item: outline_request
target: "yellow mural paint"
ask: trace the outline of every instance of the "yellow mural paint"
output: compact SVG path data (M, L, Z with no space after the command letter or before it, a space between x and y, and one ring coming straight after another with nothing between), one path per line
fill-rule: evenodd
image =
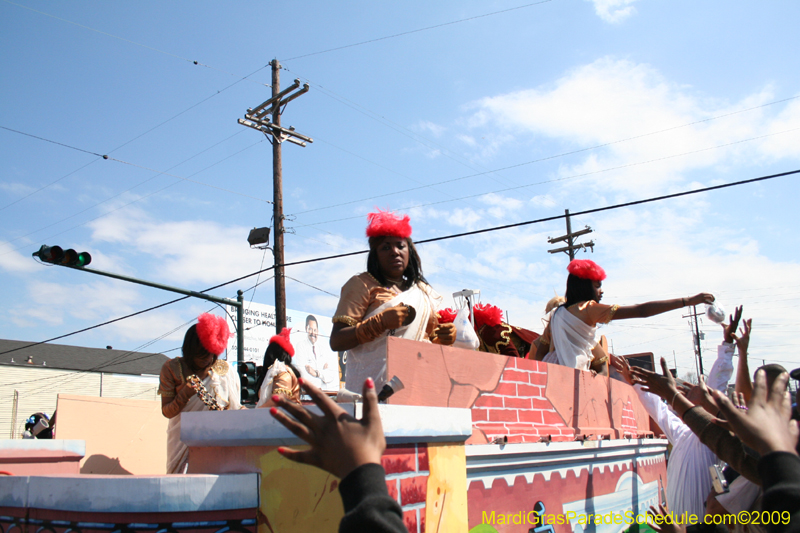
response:
M430 473L428 480L425 515L425 527L427 533L462 533L468 529L466 462L465 448L463 444L436 444L430 443L428 447L428 457Z

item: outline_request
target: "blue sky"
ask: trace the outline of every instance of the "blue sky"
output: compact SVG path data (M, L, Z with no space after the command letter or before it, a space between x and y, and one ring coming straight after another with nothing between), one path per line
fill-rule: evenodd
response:
M2 113L0 123L0 277L4 304L0 313L0 338L40 341L173 299L171 294L36 263L29 255L45 242L91 251L96 268L200 290L271 265L271 257L246 245L248 229L271 224L271 148L261 135L235 123L245 110L270 97L270 59L281 60L283 88L299 77L312 90L288 105L282 120L316 141L307 147L283 146L285 213L289 215L286 258L291 261L364 249L365 214L379 206L410 213L416 240L589 209L800 168L800 69L793 23L800 14L798 3L610 1L375 3L57 2L0 0ZM795 330L800 317L797 217L798 177L785 178L573 219L573 227L591 226L596 247L592 257L607 269L606 302L625 304L713 291L728 310L741 303L754 323L751 357L800 367ZM564 233L563 220L420 246L425 274L443 296L464 288L481 289L483 301L506 309L513 324L540 331L544 303L564 286L567 256L547 254L547 237ZM184 324L211 305L190 300L63 340L71 344L166 352L180 345ZM620 322L605 329L618 353L650 352L676 358L682 373L694 368L690 330L678 311L650 319ZM321 290L287 279L288 307L330 316L346 278L364 269L364 256L288 268L287 275ZM710 368L719 327L706 323L706 368ZM246 293L248 300L273 303L270 282ZM255 277L214 292L230 298L257 283ZM13 132L9 129L79 148L83 152Z

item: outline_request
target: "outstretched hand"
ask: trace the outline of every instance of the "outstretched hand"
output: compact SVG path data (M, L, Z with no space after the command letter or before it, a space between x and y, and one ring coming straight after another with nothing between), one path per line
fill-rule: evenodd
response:
M740 335L736 337L735 332L731 335L737 346L740 357L747 357L750 338L752 319L749 319L744 321L742 328L740 328Z
M311 413L302 406L288 401L283 397L275 395L273 399L283 412L274 407L270 411L275 418L295 435L311 445L310 449L302 451L282 447L278 448L279 453L290 460L315 466L333 474L341 479L360 466L371 463L381 464L381 457L386 447L386 443L378 408L377 395L373 380L369 378L364 382L363 395L363 418L359 420L350 415L341 407L310 383L300 380L301 386L323 412L322 416Z
M715 301L715 297L710 293L700 293L687 299L686 304L690 306L704 304L710 304Z
M667 366L666 360L663 357L659 360L662 368L662 375L639 367L631 367L631 373L633 377L642 383L642 389L657 395L672 405L676 397L680 392L674 379Z
M698 385L693 385L684 382L678 386L679 390L686 396L687 400L696 405L701 405L711 416L716 416L719 412L719 407L716 402L710 391L706 385L704 376L700 374Z
M625 358L616 356L612 354L609 354L611 364L622 376L629 385L641 384L643 382L632 375L632 366L631 368L629 361Z
M728 324L722 324L724 335L724 342L729 343L733 343L735 339L734 337L740 321L742 314L743 306L737 306L733 314L729 316Z
M745 410L732 404L726 396L716 390L712 392L726 420L715 419L715 423L732 431L747 445L754 449L762 456L770 452L781 451L796 453L799 431L797 421L791 420L791 400L786 388L790 376L785 372L773 381L772 385L768 390L765 370L758 370L749 409Z

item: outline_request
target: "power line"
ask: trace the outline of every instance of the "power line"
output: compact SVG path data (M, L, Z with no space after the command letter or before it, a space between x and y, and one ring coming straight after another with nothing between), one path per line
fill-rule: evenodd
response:
M550 2L552 0L543 0L538 2L523 5L511 8L448 22L426 27L372 39L315 52L293 57L286 59L282 59L281 62L294 60L327 53L371 43L394 38L420 32L447 26L478 19L521 9Z
M320 288L299 280L295 278L289 276L285 276L285 277L301 284L309 287L336 298L339 298L339 295L337 295Z
M697 189L597 208L570 213L571 217L579 216L650 203L687 196L748 184L760 182L796 174L800 174L800 169L791 171ZM416 245L465 237L546 222L565 218L565 214L548 217L454 234L417 241ZM129 318L190 298L190 296L184 296L161 304L70 333L10 350L0 353L2 355L30 347L35 346L77 334ZM368 253L368 249L285 263L281 266L288 267L336 259ZM220 288L274 269L274 265L219 284L199 292L203 293Z
M4 0L6 3L37 13L69 24L116 39L166 55L175 58L179 59L197 66L208 68L223 73L233 76L237 75L226 71L200 62L196 60L192 60L173 53L169 52L144 44L116 35L100 30L60 17L23 5L8 0Z
M643 165L683 156L690 155L752 141L772 136L800 130L800 127L786 130L714 146L648 160L611 167L604 169L551 179L493 191L478 193L450 200L443 200L410 206L405 209L411 209L446 203L459 200L464 200L487 195L494 194L527 188L543 184L564 181L636 166ZM338 222L360 218L360 215L325 221L299 225L298 227L307 227ZM456 181L461 178L450 180L451 181Z
M389 193L368 197L353 201L342 202L342 203L295 212L294 215L299 215L321 210L329 209L409 192L481 176L491 173L500 172L554 159L560 158L643 138L715 120L777 104L782 103L800 98L799 95L767 103L699 120L646 133L588 147L552 155L484 172L467 175L437 182L419 187L415 187ZM535 183L527 186L537 185L560 180L556 179ZM678 155L687 155L693 152ZM615 167L611 170L623 167ZM320 88L316 83L315 87ZM586 175L582 174L574 177ZM761 138L757 137L750 140Z

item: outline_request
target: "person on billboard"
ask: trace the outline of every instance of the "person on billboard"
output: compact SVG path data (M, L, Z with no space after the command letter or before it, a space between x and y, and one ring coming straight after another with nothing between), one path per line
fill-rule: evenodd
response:
M164 363L161 370L158 393L162 396L162 414L169 419L167 434L167 474L185 473L188 465L188 448L180 439L181 412L241 409L240 398L240 380L237 372L232 371L227 361L217 359L227 346L230 332L225 319L205 312L198 318L198 322L187 330L182 347L182 355Z
M263 367L268 370L261 376L257 382L258 397L257 408L274 406L273 395L286 397L289 401L300 404L299 370L291 363L295 354L295 350L290 340L290 328L283 328L280 334L272 336L264 356Z
M421 261L411 238L412 231L408 215L400 216L391 212L379 211L368 215L367 236L369 240L369 254L367 260L367 271L352 277L342 288L340 300L333 321L330 343L331 350L347 352L346 388L352 391L359 390L366 378L373 378L379 391L387 380L385 350L382 341L387 335L447 345L454 344L456 333L454 324L438 324L437 312L443 298L432 289L423 275Z
M604 346L600 348L597 332L599 324L606 324L613 320L648 317L689 306L714 302L714 296L708 293L701 293L691 297L649 302L630 306L608 305L599 303L603 295L602 282L606 277L605 271L592 260L576 260L570 262L567 268L569 273L565 296L567 300L554 311L542 336L534 358L545 362L558 364L582 370L593 370L604 375L608 374L608 353Z
M317 387L326 391L337 391L339 387L338 362L337 356L323 343L318 343L319 335L318 319L313 315L308 315L305 322L305 332L296 343L296 356L294 361L296 366L299 370L302 378L312 383Z

